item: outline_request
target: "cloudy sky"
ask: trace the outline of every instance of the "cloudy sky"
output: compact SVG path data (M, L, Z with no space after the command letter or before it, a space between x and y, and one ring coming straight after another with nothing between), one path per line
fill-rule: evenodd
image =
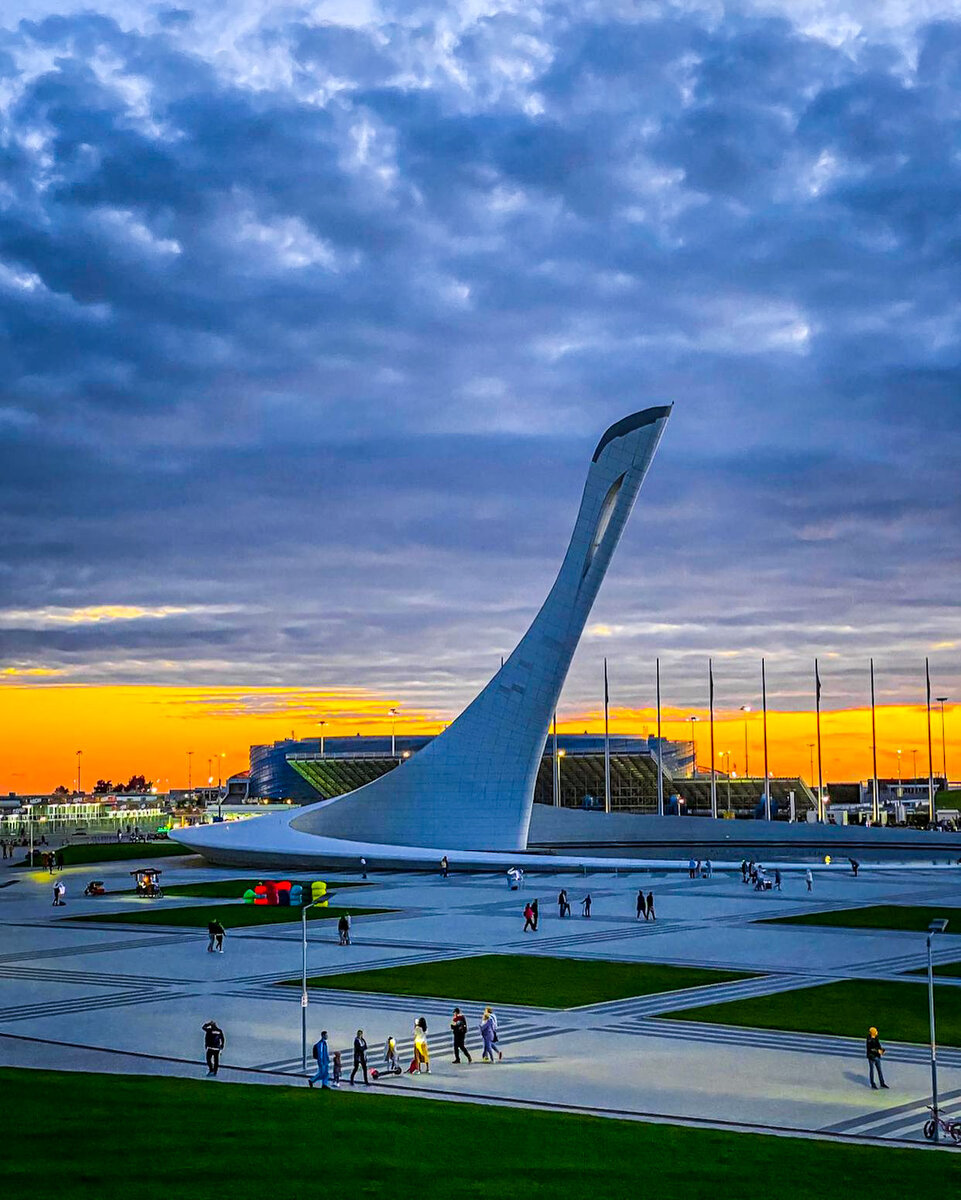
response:
M601 656L610 655L620 702L649 704L654 655L661 653L671 703L703 703L707 655L715 655L721 704L754 702L765 652L776 706L808 706L812 655L823 656L826 700L836 707L864 702L867 656L876 655L881 700L914 700L928 653L941 691L961 690L959 559L961 516L961 16L933 0L642 3L519 0L199 5L13 0L0 15L0 668L5 685L106 684L360 688L420 710L449 715L489 676L540 605L564 549L593 445L609 423L641 407L675 401L675 412L576 659L564 701L569 712L596 706Z

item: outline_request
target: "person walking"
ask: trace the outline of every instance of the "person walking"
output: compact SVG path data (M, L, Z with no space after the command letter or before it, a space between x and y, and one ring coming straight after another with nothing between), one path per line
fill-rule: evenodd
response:
M493 1063L496 1049L496 1020L490 1006L486 1006L480 1024L480 1031L483 1045L482 1060Z
M853 872L854 877L857 878L860 865L859 860L849 859L850 864Z
M690 879L695 879L696 877L697 864L694 858L690 858L688 866Z
M534 911L530 902L527 902L524 908L525 925L523 931L527 932L529 928L531 931L535 931L534 918Z
M656 920L653 892L649 891L646 898L646 918L644 919Z
M877 1085L875 1081L875 1071L882 1089L889 1089L885 1081L881 1066L881 1058L885 1053L878 1036L878 1030L874 1027L870 1027L866 1041L866 1055L869 1066L869 1079L871 1088L877 1090Z
M782 890L782 879L780 870L775 867L774 876L774 884L775 890L780 891Z
M349 914L343 913L338 921L339 945L350 945L350 921Z
M805 879L808 893L813 891L813 877L812 873L809 868L805 873Z
M54 853L54 860L57 871L59 872L63 870L64 860L62 848L57 848Z
M358 1069L362 1070L364 1084L369 1086L367 1060L367 1044L364 1038L362 1029L358 1029L353 1044L353 1068L348 1082L353 1086Z
M531 905L533 912L533 931L535 932L538 930L539 914L538 900L536 897L531 901Z
M422 1068L426 1068L426 1073L430 1074L430 1061L429 1048L427 1042L427 1024L425 1018L421 1017L415 1021L413 1033L414 1038L413 1057L408 1070L409 1074L419 1073Z
M590 919L591 915L592 898L589 893L581 900L583 914L584 918Z
M442 858L440 863L442 875L442 878L447 879L449 874L449 861L446 853Z
M213 953L215 949L219 952L223 952L223 941L225 933L224 928L217 918L215 918L209 922L207 927L208 935L208 944L207 951Z
M748 865L746 860L742 860L740 868L742 877L742 883L747 883L747 871Z
M222 1030L215 1021L211 1020L203 1025L205 1053L205 1058L208 1076L216 1076L219 1069L220 1055L225 1046L225 1036Z
M362 877L363 880L367 880L368 877L367 872L367 861L365 857L361 857L360 861L360 865Z
M636 898L636 919L639 920L643 918L647 920L646 898L642 888L638 890Z
M460 1063L460 1053L464 1054L468 1063L472 1063L472 1057L466 1045L466 1037L468 1029L467 1019L461 1012L460 1008L455 1006L450 1024L453 1038L454 1063Z
M332 1061L332 1086L337 1089L342 1081L342 1056L340 1051L334 1051Z
M705 877L709 879L713 878L713 865L711 860L707 859L704 866L705 873Z
M312 1052L317 1065L317 1072L307 1080L312 1089L318 1081L323 1088L331 1088L330 1071L330 1054L327 1039L328 1035L326 1030L323 1030L319 1041L314 1044Z

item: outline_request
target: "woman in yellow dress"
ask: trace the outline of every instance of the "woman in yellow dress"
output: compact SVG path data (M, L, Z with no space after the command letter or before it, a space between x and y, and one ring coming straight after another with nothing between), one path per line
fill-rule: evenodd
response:
M422 1016L414 1022L414 1056L407 1073L419 1072L426 1067L426 1073L430 1073L430 1055L426 1035L427 1029L426 1021Z

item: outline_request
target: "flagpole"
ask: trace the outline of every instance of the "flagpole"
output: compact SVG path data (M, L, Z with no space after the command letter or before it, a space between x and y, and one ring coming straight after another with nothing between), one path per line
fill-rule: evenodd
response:
M879 786L877 766L876 710L875 683L874 661L872 656L870 664L871 700L872 726L872 751L873 785L872 820L876 823L880 824L879 803Z
M817 746L818 758L818 823L823 823L825 819L823 789L823 776L821 730L821 685L818 660L816 657L815 662L816 703Z
M611 813L610 760L609 723L609 693L607 660L605 656L604 661L604 726L605 730L604 751L605 791L605 813Z
M717 819L716 759L714 731L714 684L712 659L709 658L709 697L710 721L711 771L711 812L712 818Z
M925 658L926 684L927 724L929 759L929 778L928 782L929 796L929 823L933 825L936 820L934 784L932 738L931 719L931 685L929 659Z
M763 739L765 782L764 798L765 808L765 819L771 821L771 808L770 777L768 751L766 679L766 667L765 660L762 656L762 697L763 719Z
M663 771L663 761L661 736L662 731L661 697L659 656L656 661L656 692L657 714L657 815L664 816Z
M559 769L557 738L557 725L556 708L553 714L552 764L553 776L553 803L555 807L560 806Z

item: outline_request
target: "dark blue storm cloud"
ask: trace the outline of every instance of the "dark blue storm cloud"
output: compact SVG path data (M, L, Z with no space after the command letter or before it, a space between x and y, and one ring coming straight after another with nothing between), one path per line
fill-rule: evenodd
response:
M616 660L619 701L649 704L653 655L663 655L673 703L701 702L706 655L717 655L727 704L755 698L760 653L768 654L777 703L806 703L812 654L822 654L832 702L862 700L865 656L877 655L887 698L916 696L919 659L930 653L942 688L961 686L958 571L961 512L961 23L907 19L884 25L885 6L822 6L706 5L536 4L255 7L147 8L117 3L55 16L28 2L0 28L0 667L57 669L66 680L368 686L415 704L452 712L512 646L545 592L562 553L593 444L608 423L640 407L675 400L675 414L575 665L565 704L595 704L600 655ZM86 608L129 605L121 619L83 620Z

